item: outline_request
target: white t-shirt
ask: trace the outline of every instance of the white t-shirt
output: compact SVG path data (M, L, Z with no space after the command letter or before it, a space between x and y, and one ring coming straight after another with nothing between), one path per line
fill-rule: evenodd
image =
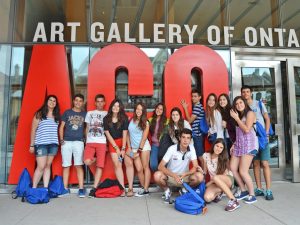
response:
M170 146L164 156L163 159L167 164L167 168L172 172L176 174L181 174L189 171L189 167L190 161L195 160L197 160L197 158L194 146L190 143L188 151L185 152L187 153L183 153L179 150L179 146L180 145L177 144Z
M104 133L104 131L103 118L107 115L107 111L103 111L95 110L93 111L88 111L86 117L85 116L85 121L88 125L88 128L87 137L86 143L106 143L106 137Z

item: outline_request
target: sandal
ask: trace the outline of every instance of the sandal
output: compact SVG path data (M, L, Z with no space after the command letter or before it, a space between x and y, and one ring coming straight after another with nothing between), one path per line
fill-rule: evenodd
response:
M133 189L128 188L127 195L127 197L133 197L134 194Z
M125 190L121 193L120 197L125 197Z

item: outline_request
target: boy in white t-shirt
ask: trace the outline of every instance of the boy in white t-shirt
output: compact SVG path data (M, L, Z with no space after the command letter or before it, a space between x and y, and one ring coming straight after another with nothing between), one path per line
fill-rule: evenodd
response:
M105 161L105 157L107 149L106 142L106 137L104 133L103 118L107 115L107 111L104 111L105 99L104 95L99 94L95 96L95 102L96 110L88 111L85 119L86 127L86 144L84 154L84 163L89 166L96 162L96 170L94 176L94 182L93 187L89 193L89 197L95 197L95 192L100 179L102 175L102 171L104 167Z
M158 167L159 171L155 172L154 177L155 182L162 188L165 190L165 202L170 202L171 192L169 187L182 187L182 183L185 182L189 183L191 186L195 186L199 185L201 181L203 181L204 177L202 173L197 171L198 164L195 149L193 145L190 145L192 137L192 131L188 129L184 128L180 135L180 140L179 144L173 145L169 147ZM192 162L193 168L189 169L190 162Z

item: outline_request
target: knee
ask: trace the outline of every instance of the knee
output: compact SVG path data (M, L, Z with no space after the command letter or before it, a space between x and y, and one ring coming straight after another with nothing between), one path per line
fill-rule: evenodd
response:
M143 165L143 170L146 171L150 169L149 166L149 164L145 164L147 165Z
M43 173L46 167L46 165L38 165L36 169L40 172Z
M195 179L195 182L200 183L204 180L204 175L202 173L198 172L196 172L196 173L192 175L190 179Z
M136 168L137 173L143 173L143 167L142 166L138 168Z
M47 163L45 167L45 169L50 169L51 168L51 164L53 163Z
M260 160L254 160L253 165L253 166L257 168L258 167L259 169L260 165Z
M240 174L243 178L249 175L249 174L248 170L240 170L239 172Z
M84 161L84 164L88 166L92 165L92 160L88 159Z
M160 183L162 176L162 172L158 171L156 172L155 172L153 176L154 178L155 183Z
M269 162L267 161L263 161L261 162L263 169L268 169L269 167Z
M204 200L207 202L210 202L214 200L214 197L213 193L209 192L205 192L204 196Z
M220 178L219 175L216 175L212 177L211 180L216 183L219 183L220 182Z

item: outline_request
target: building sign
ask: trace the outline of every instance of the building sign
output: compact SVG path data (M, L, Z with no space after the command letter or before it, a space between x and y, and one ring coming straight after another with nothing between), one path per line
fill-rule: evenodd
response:
M192 26L185 24L182 26L178 24L167 24L169 25L154 23L153 25L152 34L152 39L149 37L145 37L144 27L144 23L139 23L138 38L130 37L130 32L131 28L129 23L124 23L122 30L124 29L124 37L121 37L118 23L111 23L110 27L107 34L104 33L104 24L100 22L95 22L91 24L90 32L90 40L95 43L104 42L110 43L113 42L138 43L161 43L182 44L182 35L188 36L188 44L194 44L194 36L198 28L198 25L192 25ZM269 28L263 28L245 27L243 37L245 40L246 45L251 46L272 47L299 47L299 42L295 29ZM34 35L33 42L64 42L64 36L65 24L58 22L52 22L50 32L50 40L48 40L44 23L39 21ZM224 26L222 29L214 25L212 25L207 28L207 40L210 45L229 45L230 41L233 36L234 26ZM71 42L76 42L77 27L80 27L80 22L68 22L66 26L70 28L71 32ZM164 32L168 32L168 41L164 37L166 36ZM273 40L278 40L278 45L275 46ZM287 34L287 44L283 41ZM220 42L223 38L223 43Z

